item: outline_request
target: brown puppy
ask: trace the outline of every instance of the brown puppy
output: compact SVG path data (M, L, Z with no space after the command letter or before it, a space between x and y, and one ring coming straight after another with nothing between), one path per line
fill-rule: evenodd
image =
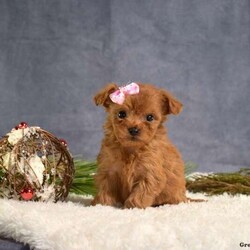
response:
M97 193L91 205L99 204L115 206L121 204L126 208L132 208L134 207L143 208L165 204L177 204L180 202L187 202L184 172L184 163L178 150L171 142L168 138L166 130L162 124L170 113L176 115L182 111L182 104L168 92L147 84L133 83L138 89L139 93L130 93L126 89L131 88L131 85L119 90L116 84L110 83L94 97L95 105L102 105L106 108L107 114L107 119L104 127L105 135L102 143L101 150L98 156L98 169L95 181L97 188Z

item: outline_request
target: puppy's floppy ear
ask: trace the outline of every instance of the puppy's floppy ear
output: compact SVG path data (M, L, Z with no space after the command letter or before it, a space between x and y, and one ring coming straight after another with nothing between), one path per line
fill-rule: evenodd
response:
M180 113L182 111L182 107L183 107L182 103L176 99L173 95L168 92L164 90L161 90L161 94L163 102L163 114L165 115L172 114L176 115Z
M110 107L109 106L112 102L109 96L111 93L118 89L117 85L114 83L110 83L106 86L99 92L94 96L94 101L96 105L101 105L105 107L106 108Z

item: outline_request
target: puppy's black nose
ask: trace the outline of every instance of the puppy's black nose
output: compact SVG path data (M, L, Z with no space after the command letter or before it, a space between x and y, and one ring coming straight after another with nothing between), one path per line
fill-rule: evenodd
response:
M139 129L135 127L130 128L128 129L129 133L133 136L135 136L139 134Z

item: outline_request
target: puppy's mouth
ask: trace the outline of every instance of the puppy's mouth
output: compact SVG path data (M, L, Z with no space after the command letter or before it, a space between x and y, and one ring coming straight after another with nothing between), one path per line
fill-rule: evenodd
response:
M128 142L142 142L142 140L137 136L126 136L128 137L119 138L119 140L122 144Z
M137 137L139 136L131 136L128 138L132 141L137 141L135 142L140 141L142 141Z
M126 131L129 129L121 130L117 129L116 131L115 129L115 134L116 138L119 142L122 147L128 148L132 148L139 147L139 148L145 145L146 143L144 136L142 131L135 133L135 131Z
M128 148L141 147L145 145L145 142L138 136L128 136L124 138L119 138L119 141L122 146L126 148Z

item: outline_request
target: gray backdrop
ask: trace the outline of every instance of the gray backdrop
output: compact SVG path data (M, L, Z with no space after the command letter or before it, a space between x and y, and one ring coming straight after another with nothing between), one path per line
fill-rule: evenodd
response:
M200 171L224 171L235 170L242 166L250 166L250 107L249 103L250 87L250 0L191 0L187 1L183 0L75 0L0 0L0 134L4 135L14 126L23 120L32 125L38 125L58 136L67 139L72 154L81 154L87 159L94 159L100 147L104 111L93 104L92 97L106 82L115 81L122 83L132 80L152 83L169 90L184 103L184 110L180 116L170 118L168 123L169 135L182 152L185 160L190 160L198 164Z

